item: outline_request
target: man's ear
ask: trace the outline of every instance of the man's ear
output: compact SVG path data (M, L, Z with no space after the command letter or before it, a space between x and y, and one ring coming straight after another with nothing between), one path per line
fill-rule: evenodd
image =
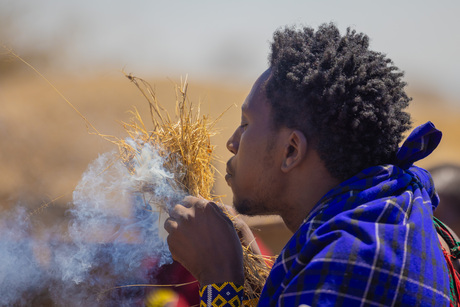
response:
M281 168L282 171L286 173L288 172L300 164L306 154L307 148L307 141L305 136L302 132L298 130L293 130L289 136L286 143L285 148L283 155L283 162Z

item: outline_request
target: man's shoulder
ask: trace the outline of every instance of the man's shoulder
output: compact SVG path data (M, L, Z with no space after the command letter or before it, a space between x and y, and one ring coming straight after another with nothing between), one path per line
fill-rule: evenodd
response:
M268 288L272 288L275 294L277 287L281 287L285 296L296 295L297 287L303 287L306 296L310 295L326 299L346 295L350 303L355 302L359 299L368 297L370 301L401 302L417 301L420 293L428 300L447 300L445 293L449 293L449 281L442 252L439 247L438 237L431 221L423 219L418 225L409 215L402 223L379 223L363 214L360 218L352 218L348 215L339 216L335 219L331 219L316 227L311 223L304 223L292 237L282 252L273 268ZM373 208L365 208L364 212Z

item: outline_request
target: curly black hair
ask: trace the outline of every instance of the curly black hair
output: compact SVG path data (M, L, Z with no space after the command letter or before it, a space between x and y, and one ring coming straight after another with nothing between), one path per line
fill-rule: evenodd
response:
M411 126L410 115L404 111L411 99L406 94L404 90L406 83L402 81L403 74L384 54L369 50L369 37L348 28L346 34L342 36L336 26L332 23L320 25L316 32L307 26L300 29L289 27L275 31L269 58L271 74L265 85L266 94L272 107L272 116L275 127L284 126L302 131L317 151L331 175L343 181L368 167L392 162L404 134Z

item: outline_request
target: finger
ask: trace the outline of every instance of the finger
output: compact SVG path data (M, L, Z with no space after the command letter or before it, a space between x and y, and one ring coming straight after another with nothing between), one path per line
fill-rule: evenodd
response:
M233 207L226 205L222 203L214 203L214 205L218 207L220 210L222 212L231 220L233 221L238 218L239 214L233 209Z
M169 215L172 218L176 220L180 220L186 213L190 209L180 204L177 204L170 210Z
M220 203L217 203L217 204L221 210L225 213L229 215L234 216L234 217L239 215L233 207L231 206Z
M169 233L177 229L178 225L177 221L170 217L168 218L167 218L164 224L164 229Z
M233 216L226 214L226 212L219 205L213 202L208 202L208 204L207 205L215 211L219 213L219 214L229 225L233 225L233 221L232 223Z
M193 206L203 206L209 201L205 200L207 199L201 198L190 196L185 196L181 203L184 207L190 208Z
M220 212L225 213L226 210L225 207L222 206L222 204L220 204L213 202L208 202L208 206L209 205L213 207Z

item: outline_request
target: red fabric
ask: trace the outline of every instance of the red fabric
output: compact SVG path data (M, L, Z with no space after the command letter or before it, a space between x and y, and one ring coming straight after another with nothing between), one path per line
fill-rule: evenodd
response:
M456 293L453 294L457 297L456 298L457 303L455 306L453 302L451 302L451 306L454 307L460 307L460 301L458 300L460 292L460 280L458 274L456 271L450 258L453 257L444 249L446 248L442 247L442 243L441 242L441 247L445 258L447 263L448 268L453 279L455 289Z
M175 261L171 264L163 265L155 275L154 278L158 284L181 284L196 281L196 279L178 262ZM178 301L182 304L186 303L189 305L177 305L177 307L198 305L200 304L199 287L198 281L187 285L177 287L173 287L169 288L177 293L182 300Z

